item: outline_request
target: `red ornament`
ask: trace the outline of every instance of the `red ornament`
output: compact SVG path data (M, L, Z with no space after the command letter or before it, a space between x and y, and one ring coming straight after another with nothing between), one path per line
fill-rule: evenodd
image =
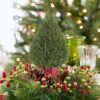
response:
M10 82L7 82L6 85L8 87L10 87Z
M87 80L87 83L91 83L91 81L89 80Z
M3 72L2 75L3 78L6 78L6 72Z
M3 80L0 80L0 84L4 83L3 82Z
M81 68L82 69L86 68L82 65Z
M92 67L88 66L86 67L89 69Z

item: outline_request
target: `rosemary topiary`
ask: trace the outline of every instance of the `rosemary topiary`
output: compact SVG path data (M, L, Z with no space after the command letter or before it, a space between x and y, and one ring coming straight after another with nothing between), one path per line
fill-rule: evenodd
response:
M36 65L48 67L54 66L58 66L64 63L66 63L67 59L67 54L66 45L64 39L63 33L61 31L60 27L58 26L58 22L56 18L54 16L50 15L45 18L46 19L41 20L41 24L40 24L34 37L33 36L33 41L31 46L30 51L29 57L32 63L36 64Z

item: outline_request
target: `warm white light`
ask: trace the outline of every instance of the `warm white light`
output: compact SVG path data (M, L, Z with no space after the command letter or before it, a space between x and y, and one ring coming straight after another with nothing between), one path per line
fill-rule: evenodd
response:
M72 15L72 13L71 12L67 12L67 14L66 14L68 17Z
M93 37L93 41L97 41L97 40L96 36L94 39Z
M32 32L35 32L35 27L33 30L32 28Z
M83 29L83 25L82 25L78 28Z
M83 9L82 12L85 13L88 11L85 9Z
M20 58L18 58L15 60L19 62L20 60Z
M81 20L76 20L78 21L75 23L80 24L83 22Z
M56 6L52 3L51 2L51 7L54 8Z
M100 58L100 54L99 53L98 58Z
M100 28L99 28L97 30L100 34Z
M34 1L32 4L31 2L31 6L35 6L35 5Z

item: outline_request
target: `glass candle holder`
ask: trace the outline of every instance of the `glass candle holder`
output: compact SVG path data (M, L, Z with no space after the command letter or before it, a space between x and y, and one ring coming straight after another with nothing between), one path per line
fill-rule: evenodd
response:
M83 65L90 65L92 69L93 68L96 66L96 56L98 48L97 46L93 45L83 45L78 47L80 59L80 66Z
M73 66L77 64L78 64L79 60L78 46L82 45L82 44L85 39L85 37L83 36L65 36L66 45L68 50L68 62L67 60L68 65Z

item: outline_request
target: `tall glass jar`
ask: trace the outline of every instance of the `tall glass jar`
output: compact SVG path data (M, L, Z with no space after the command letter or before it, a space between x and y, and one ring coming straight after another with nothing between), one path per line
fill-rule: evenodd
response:
M68 50L68 62L67 60L68 65L73 66L78 64L79 60L78 46L82 45L85 39L85 37L83 36L65 36L66 45Z

